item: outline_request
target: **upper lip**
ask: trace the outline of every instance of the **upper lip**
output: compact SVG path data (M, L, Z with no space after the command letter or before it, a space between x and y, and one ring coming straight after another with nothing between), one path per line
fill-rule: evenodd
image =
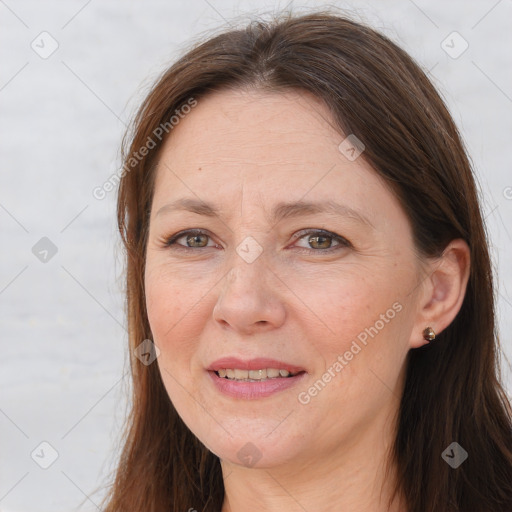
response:
M210 371L217 371L220 369L231 369L254 370L269 368L288 370L291 373L298 373L304 371L304 368L295 365L269 358L256 358L244 361L236 357L223 357L211 363L207 370Z

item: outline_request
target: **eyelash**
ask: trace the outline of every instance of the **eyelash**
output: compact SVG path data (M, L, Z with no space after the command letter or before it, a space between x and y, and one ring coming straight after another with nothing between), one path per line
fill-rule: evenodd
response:
M295 238L295 240L299 240L309 235L315 235L330 238L338 242L338 245L325 249L317 249L297 248L301 251L320 253L329 253L340 249L344 247L352 247L352 244L344 238L329 231L318 229L302 230ZM176 241L188 235L206 235L211 239L207 232L199 229L194 229L190 230L182 231L164 240L164 246L173 249L187 251L196 251L200 249L205 249L209 246L194 248L185 246L181 244L177 244Z

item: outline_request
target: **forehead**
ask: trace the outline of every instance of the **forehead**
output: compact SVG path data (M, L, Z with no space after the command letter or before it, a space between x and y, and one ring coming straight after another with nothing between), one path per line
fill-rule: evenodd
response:
M325 149L334 147L340 136L325 105L309 93L300 91L289 91L277 93L271 93L258 90L230 90L216 91L199 99L196 107L175 126L164 146L164 153L171 151L177 156L194 161L215 164L220 160L226 165L266 165L274 163L284 164L286 160L293 164L300 160L316 160L320 156L314 151L321 147Z
M377 218L376 201L396 202L377 173L361 158L350 160L338 147L345 137L336 126L327 106L311 94L298 91L272 93L255 90L225 90L212 93L197 100L197 104L173 129L165 143L158 164L154 202L160 207L166 202L186 196L206 201L217 198L220 204L250 202L269 203L269 211L274 203L284 200L337 201L355 209L364 205L369 217Z

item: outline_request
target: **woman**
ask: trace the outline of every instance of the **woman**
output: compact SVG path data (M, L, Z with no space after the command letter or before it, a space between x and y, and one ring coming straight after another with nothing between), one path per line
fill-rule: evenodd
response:
M127 253L127 310L132 354L133 404L117 474L105 507L106 511L277 511L330 510L412 512L512 511L512 425L510 405L497 376L498 339L495 333L494 294L488 247L472 171L457 129L432 83L406 53L374 30L334 14L317 13L249 24L248 28L223 33L195 47L164 73L140 107L126 151L118 198L118 223Z

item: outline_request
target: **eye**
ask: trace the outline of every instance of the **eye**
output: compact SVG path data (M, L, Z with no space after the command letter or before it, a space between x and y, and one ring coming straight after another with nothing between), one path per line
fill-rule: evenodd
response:
M294 240L300 240L305 239L307 244L312 248L299 247L299 250L303 249L309 252L330 252L345 247L352 247L351 243L347 240L339 235L328 231L317 229L304 230L294 235ZM209 247L219 247L216 244L208 245L210 237L204 230L196 229L179 232L163 242L166 247L170 247L181 250L191 250ZM184 239L185 243L178 243L180 239ZM333 241L337 244L333 246Z
M305 248L310 252L312 251L317 252L329 252L345 247L350 247L351 243L347 240L339 235L328 231L316 229L312 229L300 232L294 237L300 240L305 239L307 244L314 248L312 249ZM332 245L333 241L335 241L336 245Z
M207 247L209 235L205 232L199 229L184 231L178 233L165 241L165 246L180 246L175 248L177 248L186 250L191 249L202 248ZM178 243L176 242L181 239L185 239L185 244Z

